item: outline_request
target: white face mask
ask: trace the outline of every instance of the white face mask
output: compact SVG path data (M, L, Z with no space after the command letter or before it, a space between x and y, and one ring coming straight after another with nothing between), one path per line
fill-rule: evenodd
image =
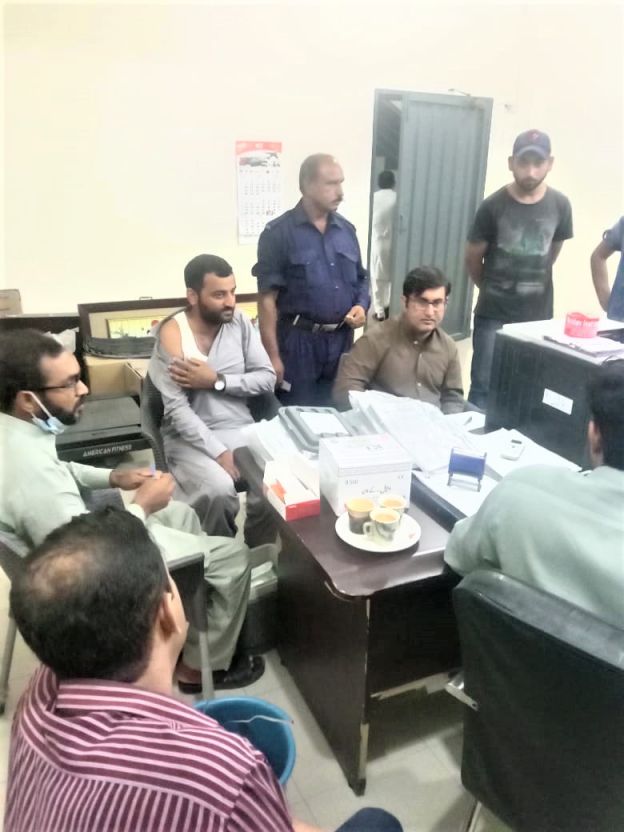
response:
M43 431L54 435L58 435L64 432L66 427L57 417L53 416L36 395L32 391L28 391L38 405L47 415L48 419L42 419L32 414L31 418L33 423Z

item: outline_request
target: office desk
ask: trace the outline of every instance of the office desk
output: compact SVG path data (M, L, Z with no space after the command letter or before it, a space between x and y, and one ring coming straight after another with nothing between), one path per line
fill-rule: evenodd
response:
M459 666L459 649L450 591L458 580L444 569L443 554L449 532L413 503L408 513L421 525L422 533L418 546L400 553L376 555L354 549L338 539L334 527L336 517L324 499L320 516L287 523L277 514L282 544L278 567L279 653L325 735L355 794L362 794L365 788L369 725L372 708L386 698L425 683L437 674L446 674ZM246 448L235 451L236 463L252 488L260 488L261 472Z

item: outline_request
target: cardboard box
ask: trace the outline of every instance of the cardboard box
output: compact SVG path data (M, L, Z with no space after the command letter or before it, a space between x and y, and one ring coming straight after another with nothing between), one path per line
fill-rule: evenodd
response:
M88 375L87 383L92 394L97 396L102 395L140 395L142 383L147 371L148 359L103 358L85 355L84 359Z
M310 490L294 475L289 467L282 462L270 461L266 465L263 480L263 489L268 502L276 509L285 520L290 521L320 514L320 498Z
M412 462L409 456L399 443L386 433L377 435L340 437L321 439L319 445L319 469L321 494L327 499L335 513L340 516L345 510L345 502L353 496L365 496L377 502L382 495L391 493L401 495L409 502L410 498Z

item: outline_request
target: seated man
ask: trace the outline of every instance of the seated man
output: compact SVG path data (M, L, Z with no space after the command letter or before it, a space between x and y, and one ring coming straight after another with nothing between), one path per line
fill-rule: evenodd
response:
M5 822L5 832L132 832L234 830L242 832L316 832L310 826L291 820L282 790L264 756L245 739L227 731L214 720L172 697L171 677L188 629L177 589L144 525L129 513L110 509L79 517L52 532L42 544L27 556L23 573L12 584L11 605L20 633L44 665L37 671L17 710L12 728ZM392 816L378 810L363 810L341 829L363 832L400 832L401 826Z
M451 286L440 270L433 267L418 267L409 272L404 282L402 300L404 307L400 316L386 321L366 332L342 360L333 391L334 399L339 407L348 407L348 391L376 390L399 396L415 398L439 406L444 413L461 412L464 408L461 371L456 344L439 326L443 318Z
M589 403L592 416L588 429L589 446L594 470L580 473L544 466L527 467L510 474L488 495L477 514L457 523L447 544L445 560L452 569L463 574L479 568L494 568L565 600L624 630L624 361L612 361L600 368L589 389Z
M208 605L209 645L216 687L244 687L263 673L262 658L234 657L237 640L246 612L250 579L249 555L247 547L228 538L209 537L202 532L197 516L187 505L170 501L175 484L171 475L153 475L150 470L106 469L59 461L54 436L79 419L88 389L80 379L80 368L75 357L54 339L34 330L25 330L0 335L0 446L2 450L0 469L0 533L29 547L39 544L47 534L73 517L87 511L80 491L113 487L137 491L127 510L145 523L164 556L204 553L206 580L210 588ZM179 677L180 685L191 692L200 690L200 658L195 632L186 646Z
M233 450L245 444L240 428L253 423L246 398L274 391L276 377L272 365L256 331L247 317L235 309L236 282L230 265L220 257L204 254L194 258L185 266L184 275L189 305L165 320L158 329L156 346L149 365L149 375L163 398L164 413L161 429L167 463L177 483L176 495L195 509L207 534L233 536L236 532L235 519L239 510L239 501L234 487L239 474L233 459ZM275 527L262 501L251 492L248 497L245 537L250 546L275 541Z

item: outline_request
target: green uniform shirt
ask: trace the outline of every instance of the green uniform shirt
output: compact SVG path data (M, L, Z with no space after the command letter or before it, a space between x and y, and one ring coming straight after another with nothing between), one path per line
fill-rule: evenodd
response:
M566 600L611 624L624 629L624 471L602 466L590 472L578 473L545 466L536 466L520 470L509 475L489 494L477 514L457 523L448 541L445 558L450 567L463 575L480 568L493 568Z

